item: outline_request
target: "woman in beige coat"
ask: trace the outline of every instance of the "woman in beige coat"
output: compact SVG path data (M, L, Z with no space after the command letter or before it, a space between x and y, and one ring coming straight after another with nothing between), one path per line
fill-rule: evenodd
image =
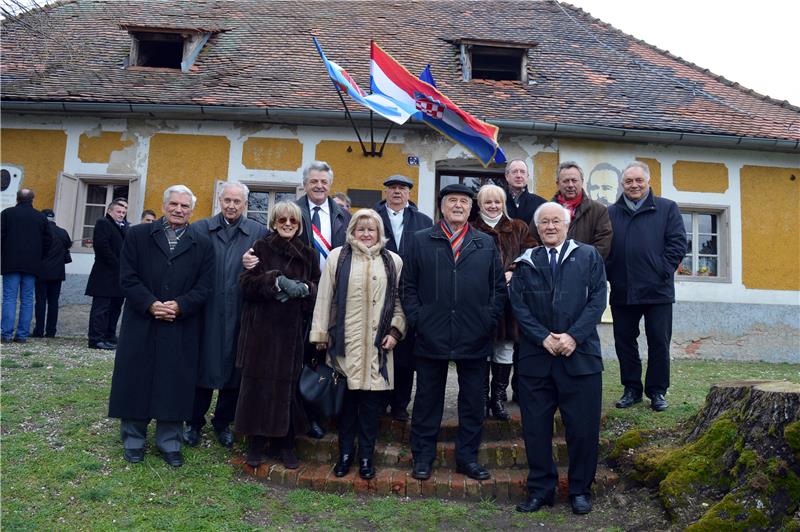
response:
M327 350L334 367L347 378L347 389L339 422L339 459L334 470L336 477L346 476L353 462L356 432L358 433L359 473L362 478L369 479L376 476L372 461L380 413L385 407L385 392L393 388L393 362L392 349L405 333L406 325L399 298L399 280L403 262L398 255L385 249L384 227L380 216L372 209L362 209L354 214L347 229L347 241L345 245L332 251L327 260L320 280L310 335L310 342L314 343L319 351Z

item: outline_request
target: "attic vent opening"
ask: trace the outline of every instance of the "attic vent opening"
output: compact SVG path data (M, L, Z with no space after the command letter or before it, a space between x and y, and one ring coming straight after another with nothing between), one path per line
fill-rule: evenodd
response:
M130 55L126 62L126 66L134 68L160 68L180 70L188 73L204 46L208 41L213 32L198 30L163 29L157 28L122 26L129 31L131 38Z
M528 83L528 51L536 45L536 43L521 43L494 41L459 40L461 51L461 58L463 77L464 82L474 79L501 81L520 81L524 83Z

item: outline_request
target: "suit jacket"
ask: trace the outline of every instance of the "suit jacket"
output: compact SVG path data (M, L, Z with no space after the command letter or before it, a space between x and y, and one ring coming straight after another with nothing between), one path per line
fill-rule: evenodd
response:
M531 193L525 188L519 198L519 208L515 203L510 192L507 192L507 201L506 205L509 218L521 220L527 224L530 224L536 209L546 201L544 197ZM534 231L532 234L538 241L538 233Z
M327 199L331 221L331 243L332 249L343 245L346 241L346 231L351 217L350 213L343 209L335 202L330 198ZM300 208L302 213L303 223L303 232L300 236L304 243L314 249L318 259L320 254L316 249L313 242L311 223L312 216L309 207L309 203L307 196L303 195L295 201Z
M24 202L3 210L0 214L0 230L2 234L0 238L0 269L2 274L13 273L19 273L38 276L41 271L42 260L46 257L50 247L52 238L45 216L39 211L34 209L31 202Z
M93 247L95 255L95 260L87 284L85 293L87 296L117 298L123 297L123 292L119 282L120 274L120 255L127 228L121 227L107 214L104 218L98 219L95 225L93 235Z
M599 336L596 327L606 306L606 280L603 259L594 247L568 239L563 245L555 279L550 268L548 250L543 246L530 249L517 259L517 264L511 284L510 294L513 314L517 320L521 338L518 368L521 376L545 377L550 374L553 357L543 346L543 342L550 333L568 333L578 344L571 357L565 357L563 362L567 373L572 376L585 375L601 372L603 368Z

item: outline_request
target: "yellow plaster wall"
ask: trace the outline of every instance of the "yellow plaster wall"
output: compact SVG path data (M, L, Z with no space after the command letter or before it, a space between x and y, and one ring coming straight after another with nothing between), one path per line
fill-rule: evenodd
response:
M98 135L90 136L85 133L80 136L79 143L78 158L85 163L105 163L109 162L112 152L121 150L133 144L131 139L122 140L123 132L103 132Z
M403 152L403 144L386 144L383 153L382 157L365 157L358 142L334 141L323 141L317 144L315 158L331 165L334 173L334 180L331 190L331 194L342 191L346 193L348 188L384 191L384 187L382 183L388 177L395 174L402 174L411 179L415 184L410 193L411 201L417 202L417 193L419 186L419 167L407 165L407 154ZM348 147L352 148L351 152L347 152Z
M744 165L741 170L740 177L742 219L742 277L745 288L800 291L800 194L800 168L784 168Z
M33 205L38 209L53 208L56 183L58 174L63 171L65 159L67 136L64 131L56 130L10 129L3 128L0 132L0 143L2 147L2 163L18 166L24 171L20 187L32 189L36 195Z
M554 152L539 152L534 155L533 162L533 170L536 181L535 193L548 200L554 197L557 191L556 181L556 173L559 162L559 154Z
M144 208L161 213L163 200L163 191L169 186L176 184L183 184L189 187L198 199L192 218L193 222L208 216L212 213L212 200L216 180L227 181L230 143L226 137L182 134L170 134L158 133L151 138L150 144L147 181Z
M651 158L637 157L636 160L647 164L650 170L651 177L650 182L650 186L656 196L661 196L662 183L661 168L661 163L656 159Z
M244 142L243 147L242 163L248 169L261 169L291 171L297 170L302 164L302 145L298 139L281 139L273 138L251 137Z
M678 190L693 192L700 192L723 193L729 188L729 177L727 167L721 163L700 162L692 161L679 161L674 162L672 170L674 187Z

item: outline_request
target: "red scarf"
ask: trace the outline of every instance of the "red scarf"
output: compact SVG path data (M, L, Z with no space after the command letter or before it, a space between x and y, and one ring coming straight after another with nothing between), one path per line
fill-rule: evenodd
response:
M568 209L569 209L571 218L574 217L575 211L582 201L583 193L581 189L578 195L574 199L570 200L565 199L560 193L557 195L556 200L563 206Z

